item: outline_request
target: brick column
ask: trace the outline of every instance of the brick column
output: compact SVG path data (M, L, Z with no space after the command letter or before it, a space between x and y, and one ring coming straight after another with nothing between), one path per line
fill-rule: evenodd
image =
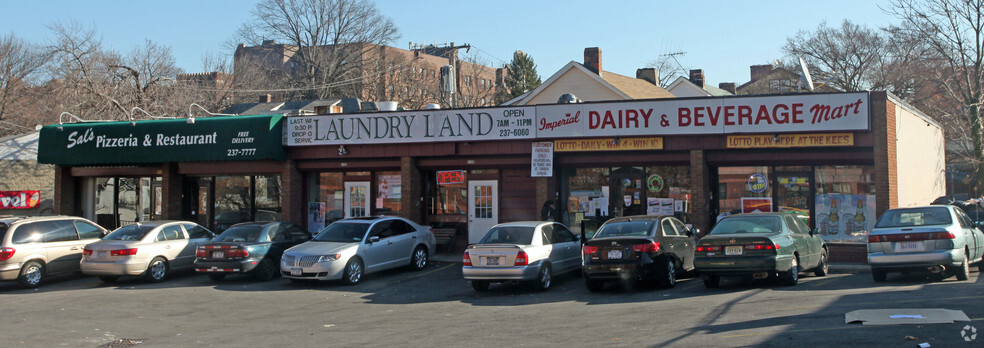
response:
M705 154L703 150L691 150L690 155L690 193L691 215L693 222L693 226L699 229L701 235L707 234L712 226L710 218L710 198L711 188L709 167L706 162Z
M401 161L401 216L418 223L424 224L423 217L424 211L423 198L423 178L420 170L416 167L415 158L408 156L402 156Z
M165 163L161 165L161 174L162 206L161 214L163 219L178 220L184 219L183 211L182 196L184 192L184 182L182 177L178 172L178 167L176 163Z
M55 166L53 213L63 215L81 215L81 207L77 206L77 201L76 197L82 195L79 191L79 186L75 177L71 176L70 167Z
M281 205L282 209L281 214L284 221L290 222L300 226L307 226L307 221L305 211L307 200L304 190L304 176L297 168L296 161L288 159L284 161L282 168L281 179Z
M896 118L895 105L888 103L886 92L870 92L870 98L871 106L870 113L874 143L875 160L874 169L875 178L876 212L875 216L879 216L887 210L898 206L898 184Z

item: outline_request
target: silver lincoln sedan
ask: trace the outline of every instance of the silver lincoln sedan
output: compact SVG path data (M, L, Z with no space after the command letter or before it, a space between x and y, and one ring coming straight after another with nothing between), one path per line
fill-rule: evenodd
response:
M337 221L326 227L312 240L293 247L284 252L280 265L282 276L292 281L315 280L336 280L341 279L344 283L352 285L359 283L365 274L395 267L408 266L414 270L421 270L427 265L429 253L435 251L436 243L431 227L422 226L403 218L392 216L377 216L352 218Z

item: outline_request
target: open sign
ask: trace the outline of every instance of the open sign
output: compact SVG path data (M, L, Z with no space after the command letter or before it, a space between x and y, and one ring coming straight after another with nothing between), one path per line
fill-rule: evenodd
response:
M452 171L438 171L436 174L436 179L438 184L441 185L464 183L465 179L465 170L454 170Z

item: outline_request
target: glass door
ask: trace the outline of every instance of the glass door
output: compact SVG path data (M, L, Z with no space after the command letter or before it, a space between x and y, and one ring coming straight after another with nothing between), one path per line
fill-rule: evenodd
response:
M613 217L629 216L636 215L647 215L647 202L645 182L645 174L642 167L622 167L620 168L613 168L611 176L611 183L610 210Z
M775 167L775 173L776 183L774 192L777 210L782 211L792 212L809 225L810 209L813 195L811 194L812 182L811 184L812 173L809 167Z
M370 184L367 180L363 182L347 182L344 184L345 190L344 198L345 210L345 218L367 216L369 213L369 192Z
M497 180L478 180L476 181L469 181L468 196L468 229L469 243L473 244L479 242L484 235L498 222L497 195Z

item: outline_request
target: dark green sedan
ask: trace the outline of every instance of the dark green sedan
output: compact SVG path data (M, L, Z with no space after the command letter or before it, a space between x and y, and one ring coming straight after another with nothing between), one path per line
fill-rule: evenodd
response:
M721 276L750 276L755 279L778 277L785 285L797 285L799 273L805 270L811 270L818 276L826 276L828 268L828 250L824 241L801 220L791 214L783 213L754 213L750 214L731 215L721 220L708 234L699 241L695 253L695 268L702 277L707 288L718 287Z

